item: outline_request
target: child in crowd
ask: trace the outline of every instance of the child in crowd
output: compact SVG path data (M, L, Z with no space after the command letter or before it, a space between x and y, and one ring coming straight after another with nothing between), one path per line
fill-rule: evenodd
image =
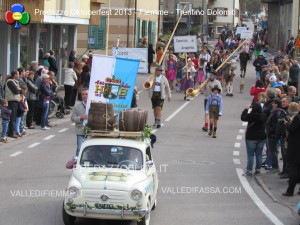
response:
M220 116L222 115L222 97L219 93L221 92L221 90L216 84L212 89L212 94L208 96L208 98L206 106L206 113L209 114L210 126L209 132L208 134L214 138L216 138L216 134L219 117Z
M21 86L21 99L19 103L18 104L17 116L16 121L16 126L15 130L17 135L20 137L23 137L21 136L26 134L26 132L24 130L24 115L27 110L28 112L28 107L27 102L25 97L27 90L27 86L28 85L24 84L22 85Z
M8 110L8 101L6 100L2 100L1 103L1 110L2 126L2 132L1 136L0 141L1 142L7 143L8 140L6 134L7 136L8 127L10 119L10 114L11 116L12 112L9 108Z

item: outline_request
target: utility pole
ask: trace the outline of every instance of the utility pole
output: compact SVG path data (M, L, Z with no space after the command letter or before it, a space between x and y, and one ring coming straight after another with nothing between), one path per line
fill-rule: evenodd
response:
M202 16L203 20L202 29L202 33L204 34L208 33L206 31L207 27L206 27L208 22L207 19L207 12L206 14L207 10L207 7L206 0L202 0L202 8L204 11L204 15Z

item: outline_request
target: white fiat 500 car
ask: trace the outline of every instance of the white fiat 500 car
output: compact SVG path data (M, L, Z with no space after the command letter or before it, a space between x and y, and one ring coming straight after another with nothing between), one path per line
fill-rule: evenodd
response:
M66 225L70 225L75 224L77 217L86 218L120 220L136 220L138 225L150 225L150 211L156 207L156 201L158 186L158 181L156 169L153 161L148 141L143 141L135 139L127 139L104 137L92 137L85 140L81 147L80 153L77 162L70 179L63 205L63 220Z

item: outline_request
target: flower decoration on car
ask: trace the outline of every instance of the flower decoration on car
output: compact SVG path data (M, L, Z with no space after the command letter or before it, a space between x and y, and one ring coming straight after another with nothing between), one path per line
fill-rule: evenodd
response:
M30 20L30 14L27 12L25 12L25 7L21 4L17 3L19 4L13 4L11 7L11 11L6 12L4 17L7 24L14 25L12 24L16 25L14 27L15 29L19 29L21 28L20 24L25 25L29 24Z

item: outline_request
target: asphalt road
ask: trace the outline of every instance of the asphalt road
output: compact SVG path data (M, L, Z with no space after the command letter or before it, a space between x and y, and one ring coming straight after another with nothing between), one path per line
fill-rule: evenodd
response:
M157 141L152 152L158 171L160 183L156 209L151 213L151 225L158 225L242 225L251 225L255 224L264 225L279 224L294 225L299 224L298 216L293 214L290 209L272 200L256 182L254 178L246 178L241 175L241 170L246 167L246 153L244 139L245 124L240 121L240 115L245 105L250 103L252 99L249 95L250 85L254 82L255 76L254 70L249 62L244 93L239 93L240 76L235 77L234 97L227 97L223 94L224 103L223 114L220 121L216 139L211 138L202 129L204 116L203 103L203 95L199 95L189 102L183 101L183 93L172 93L172 101L165 103L163 115L163 126L156 132ZM74 155L76 143L73 124L67 118L49 131L34 131L34 134L6 144L0 143L0 203L0 225L63 225L61 213L63 197L59 195L67 186L71 171L65 169L65 163ZM138 103L139 107L149 110L148 124L154 123L150 101L147 96L147 92L143 91L140 95ZM80 220L76 223L79 225L108 224L125 224L125 222L88 220ZM137 85L142 91L142 84L149 75L138 75Z

